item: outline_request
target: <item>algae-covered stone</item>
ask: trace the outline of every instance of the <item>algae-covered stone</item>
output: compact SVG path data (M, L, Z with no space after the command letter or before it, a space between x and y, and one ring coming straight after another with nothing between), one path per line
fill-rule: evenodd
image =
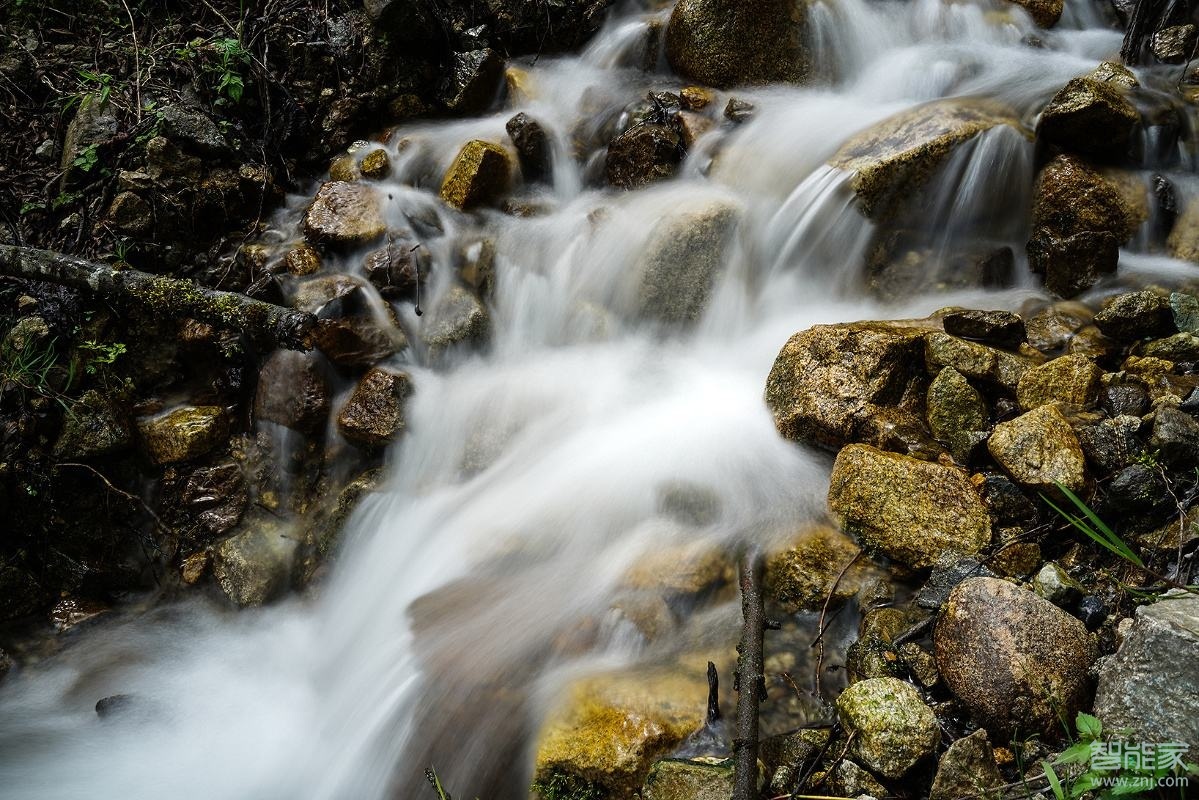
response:
M1017 481L1027 487L1038 490L1054 490L1057 481L1078 494L1086 487L1085 457L1076 433L1056 405L1043 405L1014 419L997 425L988 441L988 450L1002 468Z
M1030 369L1021 378L1017 386L1017 399L1022 409L1031 410L1048 403L1058 402L1085 408L1095 405L1097 401L1103 372L1091 359L1080 355L1066 355Z
M1061 719L1072 720L1089 699L1089 670L1096 657L1096 645L1083 623L1032 592L997 578L971 578L958 585L951 593L934 631L936 661L944 681L979 723L998 736L1039 734L1056 739L1062 735Z
M239 606L254 606L266 603L282 594L289 586L298 543L286 530L262 520L220 543L216 549L213 562L214 575L225 594Z
M651 769L641 794L645 800L727 800L733 794L733 768L731 758L715 763L704 760L667 759L655 763Z
M897 679L884 677L861 681L850 686L837 699L838 716L843 726L854 736L849 750L856 760L885 778L898 779L916 764L934 753L940 743L940 729L935 715L911 685Z
M411 391L411 382L407 374L375 368L365 374L339 412L337 420L339 430L344 437L355 444L368 448L378 448L396 440L405 428L403 409L404 401Z
M927 334L925 341L925 361L929 372L938 373L945 367L951 367L965 377L998 385L1014 391L1022 375L1039 362L1028 356L998 349L934 331Z
M55 457L60 460L82 460L113 454L130 446L132 442L132 428L127 417L114 402L96 390L88 390L71 408L71 413L65 416L62 430L54 449Z
M1176 332L1173 312L1168 298L1151 290L1143 290L1118 296L1094 317L1094 322L1103 334L1119 341L1128 341L1144 338L1166 336Z
M155 463L162 465L186 461L206 454L222 443L228 434L229 420L225 410L218 406L185 406L160 415L139 420L137 425L140 436L148 454Z
M340 181L330 181L321 186L305 214L304 223L305 235L312 241L341 245L356 245L369 243L381 237L386 231L386 225L383 219L380 198L374 189L363 184Z
M375 180L380 180L389 176L391 172L391 165L390 158L386 150L378 148L367 154L360 163L359 169L363 177Z
M779 604L789 613L819 610L831 595L835 601L843 601L855 595L870 571L864 559L854 560L860 550L849 537L835 528L823 525L814 525L801 532L786 548L767 557L764 585L767 596ZM853 561L843 576L841 570Z
M1038 138L1071 152L1105 158L1119 158L1127 151L1140 119L1138 112L1115 85L1088 76L1084 76L1070 80L1051 100L1042 112L1037 131Z
M419 334L429 353L430 359L436 361L458 346L485 343L490 335L490 319L486 309L479 299L462 287L452 286L424 318Z
M698 210L682 210L665 217L655 227L638 262L642 277L638 301L639 315L666 323L680 324L697 321L707 307L711 292L722 269L735 231L739 208L731 203L717 202Z
M726 88L740 85L806 81L812 69L811 58L806 40L807 3L797 0L681 0L675 6L666 30L665 45L666 56L673 69L681 75L705 85Z
M575 683L550 713L537 739L533 788L569 784L579 790L597 792L596 796L629 797L642 786L653 762L668 753L705 723L707 685L700 670L694 674L662 669L587 678Z
M834 449L849 442L879 439L876 427L889 410L899 409L907 396L924 388L919 361L923 346L924 330L887 323L864 322L838 325L820 325L793 335L777 356L767 380L765 398L780 433L787 438Z
M865 215L876 220L885 220L910 203L924 185L955 149L987 130L1006 124L1018 129L1018 122L1004 109L972 101L942 100L899 113L858 134L845 143L829 161L830 166L852 172L851 186Z
M878 450L866 445L850 445L841 450L834 464L828 496L830 509L850 531L858 534L865 545L914 568L931 567L944 551L951 550L963 554L977 553L991 541L991 520L978 493L964 472L954 467Z
M1049 28L1055 25L1060 18L1064 8L1064 0L1009 0L1012 2L1025 8L1033 18L1037 25L1043 28Z
M449 205L465 210L479 206L494 203L506 189L510 178L510 160L507 151L495 144L482 140L471 140L464 145L445 175L439 193L440 198Z
M951 367L944 367L929 386L927 397L927 417L932 434L940 440L950 443L957 441L964 433L989 430L989 413L985 399L959 372Z
M990 792L1004 783L986 731L981 728L972 734L961 738L952 743L940 759L928 800L957 800L968 797L986 799L991 797Z

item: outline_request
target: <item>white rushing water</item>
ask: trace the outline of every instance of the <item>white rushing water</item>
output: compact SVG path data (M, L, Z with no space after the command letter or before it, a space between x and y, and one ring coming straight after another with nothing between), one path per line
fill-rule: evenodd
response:
M649 13L623 9L581 56L539 60L528 68L532 99L514 97L488 117L408 125L389 144L397 175L387 189L392 223L434 215L445 233L424 243L436 267L429 299L444 289L458 247L487 235L496 241L498 285L492 302L493 344L486 354L465 356L437 369L410 362L417 391L408 408L409 433L390 455L386 491L368 501L353 519L341 556L319 596L236 613L199 600L137 612L80 633L62 652L13 675L0 691L0 795L9 800L168 798L172 800L419 797L421 769L434 761L460 797L518 797L528 780L529 737L562 675L599 663L610 666L653 659L656 651L609 608L616 585L637 557L675 541L774 541L822 513L829 458L780 439L762 399L765 378L780 346L792 333L816 323L921 314L952 303L1012 308L1031 292L1031 284L999 294L936 294L896 303L866 295L859 276L871 230L853 203L844 175L823 165L849 135L895 112L941 96L983 96L1011 104L1028 122L1056 88L1118 52L1121 34L1104 28L1093 0L1073 0L1059 29L1039 32L1019 7L995 0L825 0L815 12L818 59L836 79L814 88L766 88L735 93L759 109L751 123L719 129L697 142L678 179L628 194L593 187L594 164L578 165L568 153L572 133L652 90L679 91L677 77L635 69ZM661 221L716 202L738 209L737 235L705 316L690 330L666 329L637 318L638 257ZM495 211L458 215L436 201L436 180L467 139L506 141L504 122L522 109L552 132L557 148L553 185L526 197L545 213L523 219ZM997 130L958 151L929 207L928 230L950 242L961 219L989 219L982 233L1016 251L1019 284L1033 145L1022 136ZM715 520L691 529L662 519L656 501L663 486L694 485L720 498ZM138 712L100 721L92 709L98 699L117 692L137 695ZM589 646L561 648L555 642L583 620L600 621ZM285 236L294 236L295 213L279 222ZM400 310L407 326L420 325L410 305ZM1034 31L1044 48L1021 44Z

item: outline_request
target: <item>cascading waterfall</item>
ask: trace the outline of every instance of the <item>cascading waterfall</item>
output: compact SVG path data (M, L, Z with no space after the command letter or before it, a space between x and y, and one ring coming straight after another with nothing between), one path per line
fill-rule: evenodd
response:
M529 781L530 739L558 686L588 669L630 668L666 657L702 625L736 636L736 608L724 605L683 623L683 633L649 644L610 605L628 567L668 543L735 546L744 540L776 541L823 512L828 459L781 440L761 399L764 377L789 334L817 323L918 314L956 302L1012 307L1031 291L938 293L899 302L863 293L860 271L873 229L858 210L844 173L824 164L848 136L902 109L947 96L986 97L1011 105L1029 122L1053 90L1119 50L1120 34L1103 28L1090 0L1072 0L1058 30L1038 31L1021 8L1002 2L823 0L814 16L816 50L832 81L810 89L771 87L735 93L758 108L753 121L700 138L677 179L626 195L590 187L603 159L580 164L570 155L572 137L588 138L606 123L600 118L650 90L679 89L677 77L638 69L648 15L635 10L616 17L582 55L528 65L532 99L513 97L502 111L477 119L412 124L390 140L394 177L384 187L390 226L419 231L435 277L425 289L430 306L445 288L458 248L486 237L495 241L498 282L492 304L494 339L489 351L437 366L406 364L418 390L407 411L409 432L391 455L386 490L360 507L343 541L341 558L317 596L236 613L196 600L141 612L132 608L11 678L0 692L0 794L13 800L73 798L377 798L420 795L422 769L434 763L462 797L521 797ZM980 137L955 155L929 205L926 227L934 251L977 236L1022 254L1033 144L1005 127ZM637 311L638 258L662 221L716 204L734 208L739 221L704 316L686 330L645 320ZM525 218L488 210L471 216L450 211L436 200L436 181L469 138L503 141L505 119L525 109L550 131L555 150L552 184L524 195L541 213ZM696 487L716 499L714 517L692 525L661 515L659 496L667 486ZM118 692L139 697L138 713L100 721L92 710L97 699ZM277 220L276 238L292 239L304 198L295 198ZM399 309L406 327L417 330L423 321L409 304ZM1035 50L1020 41L1035 31L1045 45ZM361 252L341 262L351 272Z

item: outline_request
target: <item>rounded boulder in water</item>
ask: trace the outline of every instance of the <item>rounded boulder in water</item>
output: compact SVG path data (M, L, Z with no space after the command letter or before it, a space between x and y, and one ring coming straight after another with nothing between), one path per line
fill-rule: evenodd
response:
M782 82L803 84L811 74L811 59L806 43L807 3L799 0L680 0L673 11L666 32L666 55L671 66L682 75L703 84L723 88L736 86Z

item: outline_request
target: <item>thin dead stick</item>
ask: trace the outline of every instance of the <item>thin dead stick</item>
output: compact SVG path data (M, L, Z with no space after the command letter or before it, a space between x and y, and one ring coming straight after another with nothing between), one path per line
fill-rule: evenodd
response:
M763 644L766 623L762 591L763 557L757 547L751 547L741 560L739 580L742 598L743 629L738 649L739 655L734 687L738 694L735 733L733 742L734 774L733 800L752 800L757 797L759 733L759 707L765 695Z
M70 467L83 469L91 473L101 481L114 493L140 506L154 521L156 525L163 533L172 534L172 530L149 506L143 499L117 487L105 476L94 468L86 464L71 462L60 462L54 466L59 467Z
M818 622L818 634L814 643L818 648L818 655L814 667L814 684L816 697L821 698L821 676L824 654L824 634L826 630L825 622L829 606L840 582L849 569L863 553L859 549L855 554L840 570L826 596Z
M140 55L140 49L136 30L137 26L134 17L126 0L121 0L123 6L128 16L130 22L133 45L135 67L134 82L134 86L136 109L136 119L139 124L142 119L141 82Z
M32 248L0 245L0 275L29 280L50 282L92 292L101 298L115 304L135 306L163 318L192 318L224 329L237 331L256 341L287 349L311 350L310 336L315 327L315 319L311 314L256 300L237 293L208 289L192 281L103 265L65 254Z

